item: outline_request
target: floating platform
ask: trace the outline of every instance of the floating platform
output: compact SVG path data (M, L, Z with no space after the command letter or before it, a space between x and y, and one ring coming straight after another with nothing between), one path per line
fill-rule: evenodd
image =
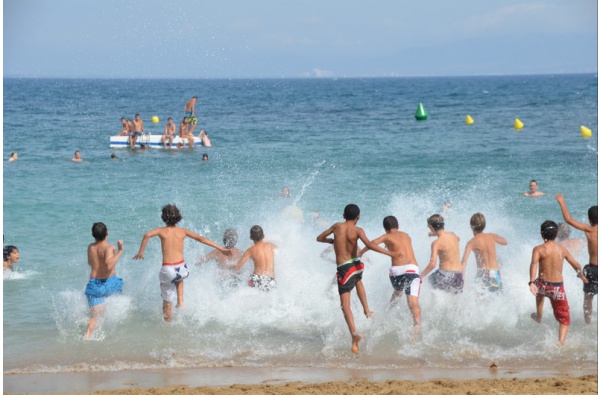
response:
M143 143L150 148L154 148L163 149L163 145L161 139L163 135L157 135L145 134L138 137L135 146L140 148ZM110 148L130 148L129 140L129 136L110 136ZM188 147L188 139L183 139L177 136L173 140L172 149L177 149L177 144L181 143ZM194 136L194 146L201 146L203 145L199 136ZM167 140L167 149L169 149L169 143Z

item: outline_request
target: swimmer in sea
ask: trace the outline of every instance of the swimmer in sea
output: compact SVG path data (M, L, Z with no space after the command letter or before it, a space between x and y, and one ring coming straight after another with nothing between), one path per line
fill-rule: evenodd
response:
M550 299L555 318L559 323L559 332L558 337L560 346L564 346L570 323L570 316L568 300L564 289L562 272L564 259L570 264L584 284L588 284L588 281L584 275L579 264L571 255L567 249L559 245L554 241L558 231L558 226L555 222L547 220L541 226L541 235L544 243L533 248L531 263L529 287L531 292L536 298L536 313L531 313L531 318L539 324L542 320L544 300L546 296Z
M268 292L276 287L274 269L274 252L276 247L274 244L264 241L264 233L262 228L258 225L254 225L250 230L250 238L255 244L246 250L234 268L235 271L239 271L246 261L251 258L254 263L254 270L248 282L249 287L255 287L265 292Z
M75 151L74 156L71 160L74 162L81 162L84 160L81 157L80 151L76 150L78 151Z
M528 197L533 197L531 198L538 197L546 195L542 192L538 190L538 184L536 180L531 180L529 184L529 191L524 193L523 192L523 196Z
M383 243L389 252L400 253L400 257L391 257L391 266L389 270L389 278L394 289L390 301L390 306L396 305L404 292L406 294L408 306L411 312L413 319L413 326L412 343L416 342L420 333L421 315L421 310L419 304L419 298L421 283L418 264L414 255L410 236L404 232L399 231L399 227L398 220L393 216L388 216L383 219L383 226L386 233L371 242L378 245ZM366 248L360 253L365 252Z
M438 214L434 214L428 218L427 223L430 230L429 235L439 237L431 245L431 255L430 262L421 274L421 278L425 277L435 268L438 257L440 261L439 268L428 278L434 288L453 293L458 293L462 292L464 283L463 276L463 268L460 260L459 243L459 237L452 232L444 231L444 218Z
M362 280L362 273L365 265L361 262L358 250L358 240L360 239L367 248L391 257L398 255L382 248L368 239L363 229L355 225L360 218L360 208L354 204L350 204L345 207L343 216L346 222L337 222L319 235L316 241L333 245L336 257L338 290L341 306L352 340L351 352L358 355L359 349L358 345L362 336L357 332L351 307L351 291L356 287L357 293L365 315L368 319L372 314L368 304L365 290ZM333 234L333 238L327 237Z
M492 292L502 291L502 283L496 253L496 244L505 245L509 243L502 237L493 233L482 233L486 226L486 220L482 213L476 213L471 217L470 224L474 237L466 244L462 260L463 279L465 274L470 253L474 252L477 265L476 281L484 288Z
M174 205L169 204L162 207L162 219L166 226L161 228L154 229L146 233L143 237L138 253L132 258L135 260L144 259L144 251L150 239L155 236L159 237L161 241L162 259L163 261L159 275L161 294L163 301L163 313L165 321L170 322L172 318L172 300L176 294L177 300L176 308L183 308L184 304L183 291L184 291L183 280L189 276L188 267L184 260L183 254L184 240L188 237L218 250L226 256L231 256L231 251L220 246L210 240L184 228L176 227L177 223L182 219L179 209Z
M8 162L12 162L17 160L18 158L18 153L16 152L12 152L10 158L9 157Z
M3 265L4 271L14 271L14 264L18 263L20 257L18 248L16 246L8 245L3 248Z

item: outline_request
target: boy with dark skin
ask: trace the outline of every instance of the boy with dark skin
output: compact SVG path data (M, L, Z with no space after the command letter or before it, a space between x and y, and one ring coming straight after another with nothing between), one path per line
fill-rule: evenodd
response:
M144 259L144 251L148 242L153 236L158 236L161 241L161 245L163 261L159 276L161 289L161 293L163 300L163 312L165 321L170 322L172 318L172 299L176 291L177 297L177 308L184 308L183 291L183 280L189 276L188 267L184 260L183 254L184 240L188 237L219 250L222 253L227 256L231 256L231 251L221 247L212 241L193 232L187 229L175 226L182 218L179 209L174 205L167 205L162 208L162 218L166 225L165 227L153 229L145 234L141 243L139 251L133 258L135 260Z
M249 287L255 287L263 291L268 292L276 287L274 269L274 252L276 247L274 244L264 241L264 233L262 228L255 224L250 230L250 238L255 244L246 250L234 268L235 271L239 271L244 264L248 259L252 259L254 266L254 270L248 282Z
M420 275L422 279L435 268L438 257L440 261L439 269L430 276L429 281L435 288L454 293L461 293L464 284L463 275L463 268L460 260L459 243L459 237L452 232L448 232L444 230L444 218L438 214L433 214L427 221L430 231L429 235L439 237L431 244L431 255L430 262Z
M102 223L93 223L92 232L95 242L88 245L88 263L91 268L90 279L86 287L85 293L91 310L90 317L85 338L89 339L96 326L98 317L103 314L104 302L106 297L121 292L123 283L123 280L117 277L115 267L124 250L122 240L117 241L118 250L115 254L114 246L110 245L106 240L108 233L106 226Z
M574 220L567 208L563 194L557 194L555 197L559 203L564 220L571 226L584 232L586 236L589 258L589 264L584 267L583 272L588 281L584 286L584 317L586 325L591 323L593 297L598 293L598 278L597 274L598 266L598 235L597 231L598 227L598 206L596 205L589 208L588 215L589 225Z
M414 343L416 341L420 332L421 312L418 299L420 291L421 280L420 279L418 265L413 250L410 236L404 232L399 231L399 225L395 216L388 216L384 218L383 223L385 234L371 241L378 245L383 243L388 251L400 254L399 256L391 258L391 267L389 271L390 280L394 290L390 301L390 305L395 305L401 297L403 291L406 293L408 305L413 317L414 326L412 340ZM365 248L360 253L361 256L369 248Z
M493 293L502 290L502 285L496 253L496 244L507 245L506 239L494 233L482 233L486 225L485 217L480 213L476 213L471 217L470 224L474 237L466 244L462 260L463 272L463 279L465 273L470 253L474 252L477 265L477 272L476 279L483 286Z
M544 300L546 296L550 299L556 320L559 322L559 343L561 347L564 345L570 324L570 313L566 294L564 289L562 272L564 259L570 264L585 284L589 283L581 270L581 266L571 255L567 249L561 246L554 241L558 231L558 225L552 221L545 221L541 226L541 233L544 243L533 248L529 284L531 293L536 297L536 313L531 314L532 319L540 324L542 317Z
M357 354L359 350L358 344L362 337L357 333L351 308L350 299L352 289L356 287L358 297L363 307L365 316L370 317L372 313L368 307L365 289L362 280L362 273L364 269L364 265L359 258L357 243L360 238L367 248L392 257L400 257L401 253L393 253L382 248L368 239L362 229L355 225L360 218L360 208L354 204L348 204L344 210L344 216L345 222L339 222L334 224L317 237L318 242L333 244L336 257L338 286L342 311L352 337L352 353ZM332 233L334 238L328 238Z

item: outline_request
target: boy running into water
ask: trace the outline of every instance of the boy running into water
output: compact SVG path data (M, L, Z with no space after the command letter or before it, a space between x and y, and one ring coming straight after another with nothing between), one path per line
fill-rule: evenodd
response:
M421 274L421 278L425 277L435 268L438 256L440 261L439 269L432 274L429 279L434 288L444 290L453 293L458 293L462 292L464 283L463 276L463 268L460 260L459 245L459 237L452 233L444 230L444 218L438 214L433 214L427 221L430 231L429 235L439 237L431 245L431 255L430 262Z
M239 271L246 261L251 258L254 263L254 270L248 282L249 287L255 287L263 291L268 292L276 287L274 269L274 250L276 247L274 244L264 241L264 234L263 230L260 226L256 225L250 229L250 238L255 244L245 251L241 258L234 268L235 271Z
M359 239L363 242L368 249L393 257L400 254L388 251L369 241L362 229L355 225L360 218L360 208L354 204L348 204L344 210L344 215L345 222L339 222L334 224L317 237L318 242L333 244L336 257L338 289L342 310L352 338L352 353L357 354L359 350L358 345L361 338L356 329L350 303L350 291L356 286L358 296L364 310L364 314L369 318L372 314L367 303L366 293L362 281L362 273L365 265L360 261L357 249L357 243ZM334 238L327 238L333 233Z
M383 223L385 234L371 241L378 245L383 243L389 252L400 253L400 257L391 257L391 266L389 272L389 277L394 290L390 301L390 305L395 305L401 297L403 292L406 293L408 305L413 317L414 326L412 339L415 343L420 332L421 312L418 299L420 291L421 282L419 274L419 268L414 253L409 235L403 232L399 231L399 225L395 216L388 216L384 218ZM369 248L364 248L360 253L361 255Z
M86 287L85 292L91 310L90 317L85 338L89 339L96 326L98 317L103 314L104 302L106 297L122 292L123 280L117 277L115 267L124 250L122 240L117 241L118 250L116 254L113 246L108 244L106 240L108 233L106 225L100 222L92 224L92 232L95 242L88 245L88 263L91 268L90 279Z
M588 211L588 218L590 225L579 222L573 219L567 208L563 194L556 194L556 198L561 208L562 214L566 222L570 225L584 232L587 239L589 259L589 264L584 267L583 272L588 281L584 285L584 317L586 325L591 323L593 297L598 293L598 277L597 273L598 267L598 223L597 219L598 209L597 205L590 207Z
M489 233L482 233L486 226L486 221L484 215L480 213L476 213L471 217L470 224L474 236L467 244L465 248L462 260L463 272L463 279L470 254L473 250L476 259L477 267L476 281L483 287L492 292L502 291L502 284L496 253L496 243L502 245L507 245L507 240L497 234Z
M216 249L207 254L200 257L196 263L197 264L203 264L214 259L216 261L220 269L228 269L232 268L232 263L238 262L242 255L242 251L235 247L238 240L238 235L236 231L232 229L226 229L223 235L223 244L225 248L231 250L231 255L226 257L223 253Z
M558 226L555 222L547 220L541 226L541 233L544 243L533 248L529 284L531 293L536 297L536 313L531 314L532 319L540 324L542 317L544 300L546 296L550 299L555 318L559 323L559 340L560 346L564 345L570 324L570 317L569 306L563 284L562 270L564 259L576 270L577 275L586 285L588 281L581 271L581 266L574 259L566 248L559 245L554 241L558 231Z
M177 308L184 308L183 291L183 280L189 276L188 267L184 260L183 255L184 239L188 237L219 250L222 253L227 256L231 256L231 251L223 248L210 240L199 235L187 229L175 226L182 218L179 209L174 205L169 204L162 207L162 214L161 218L165 222L166 226L161 228L157 228L146 233L143 237L138 254L133 257L134 260L144 259L144 251L149 240L154 236L158 236L161 241L161 245L163 261L159 276L162 299L163 299L163 312L165 321L170 322L172 318L172 300L175 293L177 294Z

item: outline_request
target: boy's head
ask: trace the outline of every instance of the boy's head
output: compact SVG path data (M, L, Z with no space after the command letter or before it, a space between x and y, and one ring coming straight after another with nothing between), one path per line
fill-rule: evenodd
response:
M105 224L101 222L98 222L93 224L92 229L92 234L95 240L97 241L101 241L106 239L108 233L107 228Z
M175 226L182 218L179 209L174 205L169 204L162 207L162 214L161 218L167 226Z
M470 225L473 231L480 233L485 229L486 225L486 221L484 215L480 213L476 213L471 217L470 221Z
M254 242L258 242L264 238L264 233L262 228L258 225L254 225L250 230L250 239L254 241Z
M597 222L598 212L598 206L596 205L591 207L590 207L588 211L588 218L591 225L593 226L597 225L598 221Z
M7 262L10 256L13 252L18 251L18 247L12 245L8 245L3 248L3 260Z
M360 214L360 210L358 206L355 204L349 204L345 207L343 215L346 220L353 220L358 218Z
M558 225L558 229L556 238L559 240L564 240L569 238L570 234L570 227L565 223L559 223Z
M543 222L541 226L541 235L543 239L547 241L550 240L554 240L556 237L558 233L558 226L554 221L548 220L544 222Z
M238 235L236 231L232 229L228 229L224 231L223 239L223 243L226 249L227 248L234 248L238 240Z
M427 224L435 231L443 230L444 228L444 219L441 215L437 214L434 214L427 219Z
M398 229L399 227L398 221L396 217L394 216L386 216L383 220L383 226L386 231L389 231L393 229Z

